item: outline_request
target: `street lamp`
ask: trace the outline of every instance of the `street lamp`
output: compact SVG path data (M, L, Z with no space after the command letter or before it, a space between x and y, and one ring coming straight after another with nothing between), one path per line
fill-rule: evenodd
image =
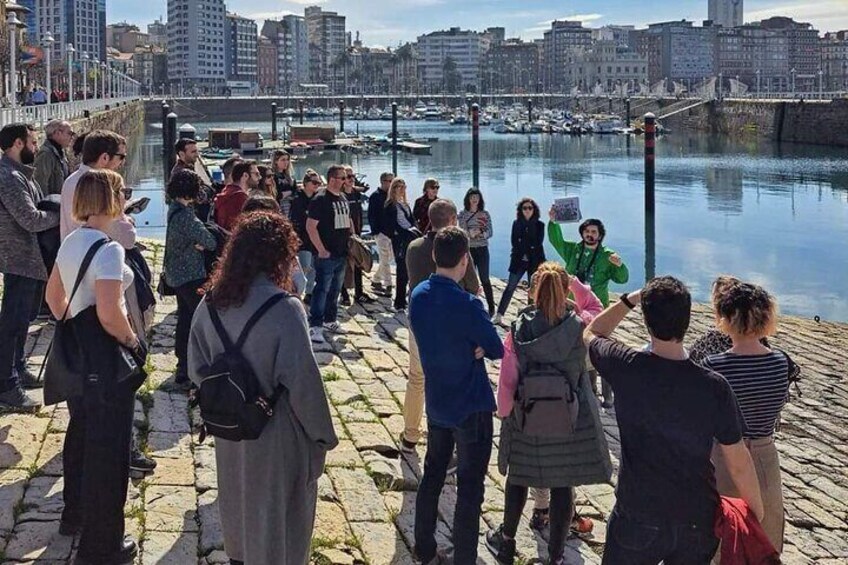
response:
M87 92L87 86L88 66L89 56L87 52L82 52L83 70L83 100L87 101L88 97Z
M9 81L10 87L10 104L13 109L17 106L17 74L16 63L17 55L16 48L17 50L16 40L18 27L21 23L17 18L15 12L8 12L7 23L9 28L10 44L10 77Z
M795 81L796 69L792 68L790 72L791 74L791 85L793 98L794 98L796 85Z
M46 46L46 79L47 101L48 117L50 114L52 99L51 65L52 51L52 46L55 41L51 33L47 31L43 39L43 41Z
M101 99L105 101L106 97L106 79L107 81L106 72L107 67L106 63L101 61L100 63L101 75Z
M68 75L68 101L73 102L74 93L73 86L73 54L76 53L72 43L67 43Z

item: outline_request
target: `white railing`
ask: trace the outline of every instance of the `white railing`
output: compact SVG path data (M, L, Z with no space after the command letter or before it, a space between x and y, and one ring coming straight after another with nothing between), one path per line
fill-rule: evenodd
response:
M22 106L13 108L9 107L0 108L0 127L10 123L22 122L27 123L40 127L52 119L72 120L84 117L86 111L92 114L130 101L139 100L139 97L122 97L116 98L97 99L28 106Z

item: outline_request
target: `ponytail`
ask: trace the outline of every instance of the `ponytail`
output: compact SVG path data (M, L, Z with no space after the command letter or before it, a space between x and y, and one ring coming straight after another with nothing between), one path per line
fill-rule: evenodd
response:
M531 285L531 293L536 307L543 315L550 325L554 325L563 319L567 310L569 290L569 280L567 271L559 264L551 260L542 264L533 275Z

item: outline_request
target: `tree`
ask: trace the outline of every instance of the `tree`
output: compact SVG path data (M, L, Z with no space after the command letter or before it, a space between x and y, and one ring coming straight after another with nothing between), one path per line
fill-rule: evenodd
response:
M462 76L459 72L455 61L451 56L447 56L444 60L443 65L443 88L447 93L454 94L460 89L462 81Z
M336 57L332 64L333 68L337 71L340 67L343 71L343 82L342 93L347 94L347 84L348 70L351 63L352 59L347 49L346 49L339 53Z

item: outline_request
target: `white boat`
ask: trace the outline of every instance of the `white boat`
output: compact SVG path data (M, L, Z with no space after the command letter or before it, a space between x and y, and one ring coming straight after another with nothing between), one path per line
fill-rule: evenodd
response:
M592 121L592 132L599 134L608 134L617 133L615 131L624 127L624 123L620 118L613 116L599 116Z
M430 102L426 105L424 113L424 119L432 121L439 120L443 119L443 114L442 110L437 107L434 103Z

